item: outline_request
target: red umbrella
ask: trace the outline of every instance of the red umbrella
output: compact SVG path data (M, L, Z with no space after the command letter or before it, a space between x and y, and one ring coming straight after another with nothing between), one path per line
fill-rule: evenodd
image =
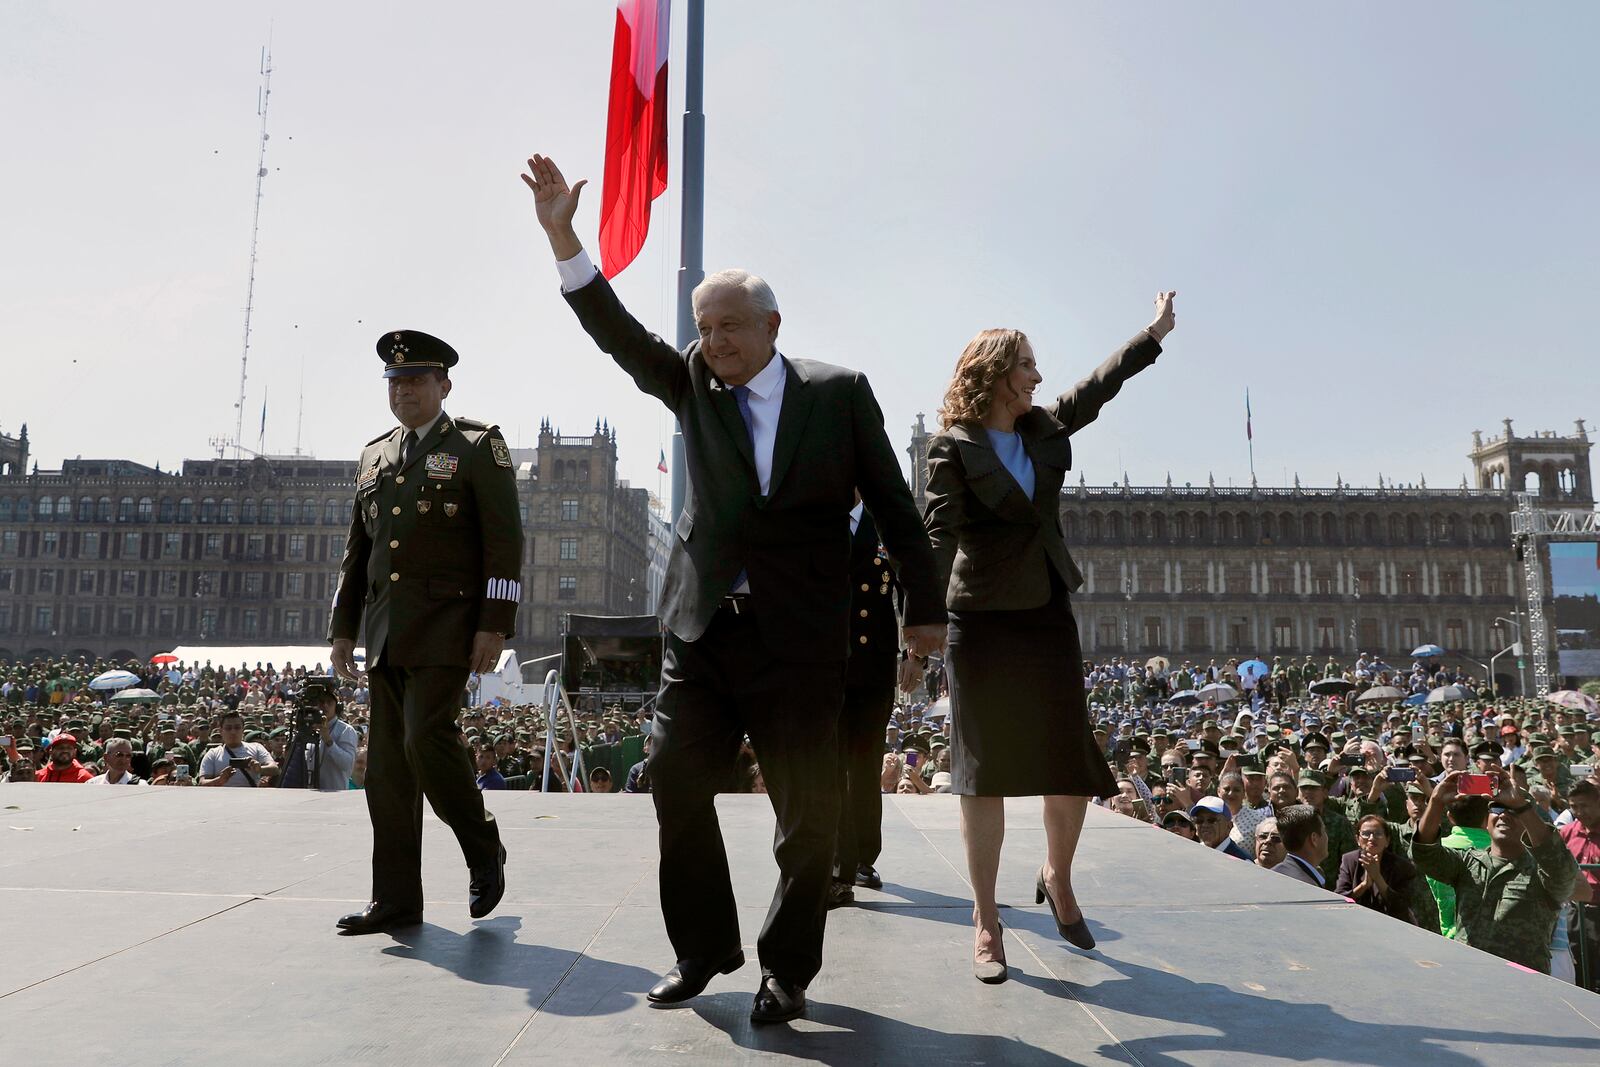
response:
M159 665L173 663L179 661L177 656L170 654L158 654L151 657L150 661L152 664Z

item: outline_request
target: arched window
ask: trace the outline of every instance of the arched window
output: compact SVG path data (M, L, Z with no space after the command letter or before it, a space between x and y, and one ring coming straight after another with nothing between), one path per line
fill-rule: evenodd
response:
M1490 519L1491 533L1493 538L1497 543L1507 541L1506 522L1504 516L1496 512Z
M48 495L44 495L39 499L37 513L40 520L50 519L54 516L55 503L54 498Z
M1338 542L1338 520L1331 512L1322 515L1322 540L1329 545Z
M1301 528L1301 543L1310 544L1315 543L1317 539L1317 523L1314 516L1308 514L1302 517Z
M157 517L159 522L164 523L170 523L175 521L175 505L173 500L169 497L163 497L159 500Z
M1523 491L1536 495L1540 494L1541 480L1539 472L1531 470L1525 473L1523 481Z
M1422 525L1419 515L1411 514L1406 517L1406 538L1408 543L1416 543L1422 541Z
M56 518L60 521L65 521L71 518L72 514L71 502L69 497L65 496L58 496L56 502Z
M1165 542L1167 539L1167 524L1165 516L1158 512L1152 515L1151 532L1152 539L1159 542Z
M178 507L178 522L194 522L195 512L194 502L192 498L185 497L180 500Z
M325 503L323 513L323 523L326 525L337 525L340 521L340 517L339 502L334 499L328 499Z
M1099 512L1091 512L1088 517L1087 524L1087 542L1092 543L1100 542L1102 536L1102 518Z
M1278 526L1282 541L1287 542L1291 541L1295 536L1297 525L1292 514L1288 512L1284 512L1279 515Z
M1068 512L1063 517L1063 537L1068 544L1078 543L1078 522L1075 514Z
M299 501L293 498L288 498L283 501L282 510L282 522L285 524L296 524L299 520Z
M260 521L264 524L272 524L277 522L277 501L272 498L263 498L260 504Z
M102 497L97 501L96 514L96 521L107 522L111 521L113 513L112 506L112 500L108 497Z
M301 522L308 524L314 524L317 520L318 510L317 501L313 499L306 499L302 501L301 510Z
M1259 519L1260 537L1264 540L1273 540L1276 526L1274 516L1270 513L1264 513Z
M138 520L141 522L150 522L154 517L154 503L153 499L146 496L139 499L137 511Z
M94 502L92 498L86 496L80 498L78 502L77 513L76 517L78 522L86 522L92 520L93 516Z
M1364 519L1364 540L1370 544L1377 544L1381 537L1381 526L1377 514L1368 513Z
M218 507L216 499L212 497L207 497L202 500L200 507L199 516L201 523L216 523L218 515Z
M0 496L0 521L10 521L13 516L14 506L13 499L9 496Z
M257 519L257 508L256 501L252 498L247 498L243 500L241 508L241 523L246 524L254 524Z
M1115 511L1108 516L1107 525L1108 539L1114 543L1120 543L1124 537L1124 524L1122 515Z
M123 497L118 501L117 518L117 522L131 522L134 517L134 509L135 505L133 497Z
M1233 516L1229 513L1223 512L1218 517L1217 535L1219 541L1230 542L1235 539L1235 525Z
M1398 544L1404 541L1404 524L1402 518L1397 515L1390 515L1388 522L1388 540L1390 544Z
M1145 540L1146 536L1146 526L1145 515L1141 512L1135 512L1132 517L1131 522L1131 534L1134 541L1139 542Z
M220 513L220 522L227 524L231 524L235 523L237 515L237 507L236 502L233 498L229 497L221 500Z
M1202 513L1196 515L1194 519L1194 535L1197 540L1203 543L1211 541L1212 536L1210 519L1208 515Z
M31 497L23 496L17 499L16 504L16 519L19 521L29 521L31 517L32 505Z

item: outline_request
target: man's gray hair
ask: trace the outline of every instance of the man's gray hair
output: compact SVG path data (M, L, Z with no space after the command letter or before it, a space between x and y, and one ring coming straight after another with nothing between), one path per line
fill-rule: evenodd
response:
M726 269L709 275L695 287L691 296L692 306L697 309L703 294L722 289L736 289L742 291L752 308L762 314L775 313L779 310L775 295L766 281L759 276L741 269Z
M112 738L107 743L105 747L105 754L109 755L113 749L126 749L131 756L132 750L132 745L130 740L126 738Z

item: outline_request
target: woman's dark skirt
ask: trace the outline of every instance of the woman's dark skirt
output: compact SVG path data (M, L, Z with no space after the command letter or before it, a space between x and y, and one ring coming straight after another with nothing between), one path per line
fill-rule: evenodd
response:
M963 795L992 796L1070 795L1107 796L1117 793L1116 782L1093 735L1087 703L1079 635L1065 588L1052 580L1052 598L1044 607L1023 610L951 612L947 658L953 723L952 792Z

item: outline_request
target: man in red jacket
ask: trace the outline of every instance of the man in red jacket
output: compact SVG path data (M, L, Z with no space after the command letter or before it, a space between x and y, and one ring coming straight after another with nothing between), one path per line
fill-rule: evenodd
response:
M76 760L77 740L72 734L60 734L50 745L48 750L49 762L35 773L35 781L43 782L86 783L94 776Z

